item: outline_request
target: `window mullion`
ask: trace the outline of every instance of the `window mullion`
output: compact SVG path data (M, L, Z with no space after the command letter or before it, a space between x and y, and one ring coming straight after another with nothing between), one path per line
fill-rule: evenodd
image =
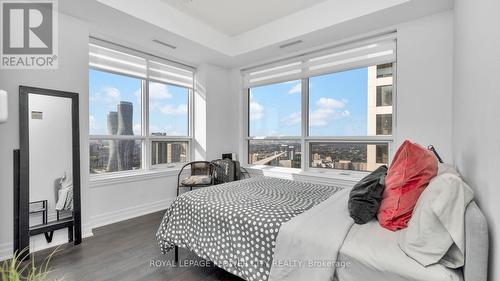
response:
M308 157L309 153L306 139L308 135L309 127L309 78L303 78L301 82L302 83L301 88L301 95L302 93L301 102L301 111L302 109L301 118L301 130L302 128L301 141L302 151L301 164L302 170L307 170Z
M143 80L142 83L142 134L145 138L143 142L143 158L142 156L143 162L143 168L147 171L151 170L150 155L150 151L151 147L149 137L149 83L147 80ZM148 68L149 66L149 60L148 62Z
M194 161L194 143L195 142L191 141L194 137L195 133L194 123L195 117L195 83L196 79L193 79L193 87L190 91L189 89L188 100L188 106L189 110L188 115L188 129L189 139L190 139L188 143L189 144L188 161Z

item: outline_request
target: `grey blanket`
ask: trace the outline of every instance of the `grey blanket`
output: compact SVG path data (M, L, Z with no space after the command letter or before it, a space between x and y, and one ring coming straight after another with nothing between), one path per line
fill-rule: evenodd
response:
M342 188L333 186L323 185L266 177L258 177L205 188L186 193L178 197L167 211L157 233L158 244L162 252L166 253L176 245L191 250L202 258L212 261L216 265L249 281L260 280L267 280L269 275L277 236L282 224L327 199Z

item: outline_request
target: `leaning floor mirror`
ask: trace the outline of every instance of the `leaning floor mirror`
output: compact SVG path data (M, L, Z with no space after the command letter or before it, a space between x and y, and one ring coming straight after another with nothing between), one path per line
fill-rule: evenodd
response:
M18 163L18 169L19 183L15 198L17 225L15 246L17 251L26 251L46 247L66 241L81 244L80 170L79 113L78 93L74 93L20 86L19 106L20 124L20 145Z

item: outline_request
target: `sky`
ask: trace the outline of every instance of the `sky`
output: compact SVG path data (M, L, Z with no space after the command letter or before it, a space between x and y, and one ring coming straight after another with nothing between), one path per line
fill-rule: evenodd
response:
M367 136L367 112L368 68L361 68L342 72L309 78L309 136ZM252 88L250 92L250 136L256 137L261 136L301 136L301 82L298 80Z
M107 113L111 111L116 111L117 104L121 101L127 101L133 103L133 121L134 135L141 135L141 79L140 79L89 69L89 122L91 135L107 135ZM159 132L174 136L188 136L188 90L184 88L159 83L151 82L149 86L150 102L150 133Z

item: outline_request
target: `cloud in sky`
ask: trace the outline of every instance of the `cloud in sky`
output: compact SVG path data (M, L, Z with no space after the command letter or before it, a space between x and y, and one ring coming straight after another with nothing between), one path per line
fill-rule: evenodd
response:
M90 101L110 103L115 102L120 100L121 95L120 91L116 88L112 87L104 87L100 90L102 91L97 92L90 96Z
M290 94L302 93L301 92L301 83L298 83L294 85L288 92Z
M137 123L133 125L133 130L134 134L139 135L141 134L141 131L142 127L140 123Z
M149 86L149 95L150 99L154 100L157 99L168 99L172 98L172 94L169 91L167 85L159 83L150 83Z
M315 127L323 127L328 125L332 120L342 118L346 118L350 116L350 112L344 109L348 101L344 99L340 101L332 98L320 98L316 103L316 109L311 112L309 117L310 121L310 126Z
M255 101L251 100L250 103L250 120L259 120L263 117L264 113L264 106Z
M169 104L166 104L166 105L159 107L160 112L167 115L179 115L186 114L188 110L188 108L186 104L181 104L177 106L173 106Z
M108 97L110 99L119 99L121 95L120 91L116 88L112 87L105 87L103 90L107 98Z
M301 112L293 112L288 116L281 119L281 122L288 126L293 126L301 123Z
M96 118L92 115L89 115L89 126L90 132L93 132L99 129L99 126L98 126Z

